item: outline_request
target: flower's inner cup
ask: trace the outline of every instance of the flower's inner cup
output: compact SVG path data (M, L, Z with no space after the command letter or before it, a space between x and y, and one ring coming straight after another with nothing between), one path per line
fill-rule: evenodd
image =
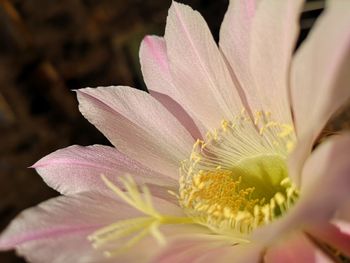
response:
M163 214L155 209L151 200L151 194L147 186L139 188L131 177L119 178L125 189L125 192L102 175L101 178L114 193L128 204L144 214L145 216L115 222L95 231L88 238L96 249L103 248L106 256L112 257L127 250L148 235L152 235L161 245L165 242L165 238L159 230L159 226L166 225L203 224L222 237L229 237L230 241L239 242L249 242L248 234L254 229L270 222L275 218L284 214L295 202L298 197L298 191L288 176L286 161L287 156L294 146L295 140L295 133L292 125L278 123L272 120L270 114L265 112L256 113L253 121L243 110L240 115L231 121L223 121L220 128L208 133L205 140L199 140L195 143L189 160L182 161L181 168L179 193L177 194L180 204L186 213L186 217L180 217ZM108 248L114 242L126 238L125 245Z
M244 112L232 121L223 121L220 128L207 134L206 139L202 141L198 140L194 146L190 159L182 162L179 195L179 202L189 216L217 231L248 234L257 227L268 223L277 217L283 214L291 207L298 197L298 191L288 176L286 161L287 156L294 146L295 140L295 133L292 125L278 123L272 120L270 114L265 112L257 112L253 120Z

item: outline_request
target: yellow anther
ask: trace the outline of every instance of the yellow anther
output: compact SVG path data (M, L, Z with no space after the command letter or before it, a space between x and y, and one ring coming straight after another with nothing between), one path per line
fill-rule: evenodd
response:
M264 217L263 221L266 223L268 223L269 222L271 218L270 209L269 205L264 205L261 209L262 214Z
M281 125L282 131L277 135L282 138L289 136L289 135L294 133L294 129L293 126L285 124L283 124Z
M226 131L228 126L229 126L229 122L225 120L224 119L221 123L221 126L224 131Z
M283 179L280 183L281 186L288 187L291 185L291 181L289 177L287 177Z
M230 218L232 215L231 209L227 207L225 207L223 211L223 213L226 218Z
M286 145L288 153L289 153L294 149L295 143L291 141L287 141L287 144Z
M267 128L271 127L278 126L278 123L273 121L268 122L265 126Z
M282 205L285 201L285 197L279 192L277 192L274 197L274 198L276 201L278 205Z

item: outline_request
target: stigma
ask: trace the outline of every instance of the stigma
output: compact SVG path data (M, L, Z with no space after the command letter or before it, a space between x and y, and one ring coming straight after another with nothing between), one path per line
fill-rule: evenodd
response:
M224 120L219 128L206 134L206 140L198 140L194 145L189 159L182 162L180 172L179 202L187 214L217 232L235 235L246 235L256 228L271 222L276 218L286 213L299 197L299 191L289 177L286 161L288 155L293 148L296 140L293 125L277 122L272 119L270 113L261 111L255 113L253 119L243 110L240 115L230 121Z

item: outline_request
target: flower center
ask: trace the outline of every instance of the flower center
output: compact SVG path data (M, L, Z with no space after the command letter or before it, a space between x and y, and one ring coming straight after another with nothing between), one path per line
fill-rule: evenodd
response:
M205 140L196 142L193 148L190 159L183 162L181 168L179 196L179 201L188 215L194 218L199 218L200 223L204 224L218 232L230 232L247 234L257 227L269 223L277 217L285 213L298 197L298 191L289 178L286 162L287 155L293 148L295 141L295 136L293 126L272 121L269 113L263 112L256 113L253 122L244 111L234 121L223 121L219 129L208 133Z

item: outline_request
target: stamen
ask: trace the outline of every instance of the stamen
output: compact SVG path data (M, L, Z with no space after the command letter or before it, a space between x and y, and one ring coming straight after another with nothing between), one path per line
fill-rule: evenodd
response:
M253 122L244 110L232 121L222 120L220 128L207 133L205 141L199 140L194 144L190 158L181 163L180 175L179 202L189 216L199 218L199 222L204 224L218 232L247 234L257 227L269 223L277 217L283 215L294 203L298 197L298 191L289 178L285 158L295 145L294 129L292 125L278 123L271 118L271 112L256 111Z
M138 234L134 237L129 240L126 244L113 250L109 251L104 251L104 255L108 257L113 257L124 252L129 249L136 244L145 237L146 237L149 232L149 230L150 229L146 228L143 230Z
M110 189L120 198L131 206L148 216L124 220L121 220L106 226L96 231L88 236L88 240L92 242L92 246L96 249L99 249L105 247L109 244L124 238L131 237L125 244L111 250L104 251L104 254L108 257L112 257L124 252L136 244L148 235L152 235L160 245L164 245L167 241L158 228L162 225L171 224L194 224L194 218L182 217L177 217L161 214L154 208L150 191L146 186L141 186L142 195L133 179L129 176L120 179L126 190L124 193L119 187L114 184L105 176L101 175L103 181L109 189Z

